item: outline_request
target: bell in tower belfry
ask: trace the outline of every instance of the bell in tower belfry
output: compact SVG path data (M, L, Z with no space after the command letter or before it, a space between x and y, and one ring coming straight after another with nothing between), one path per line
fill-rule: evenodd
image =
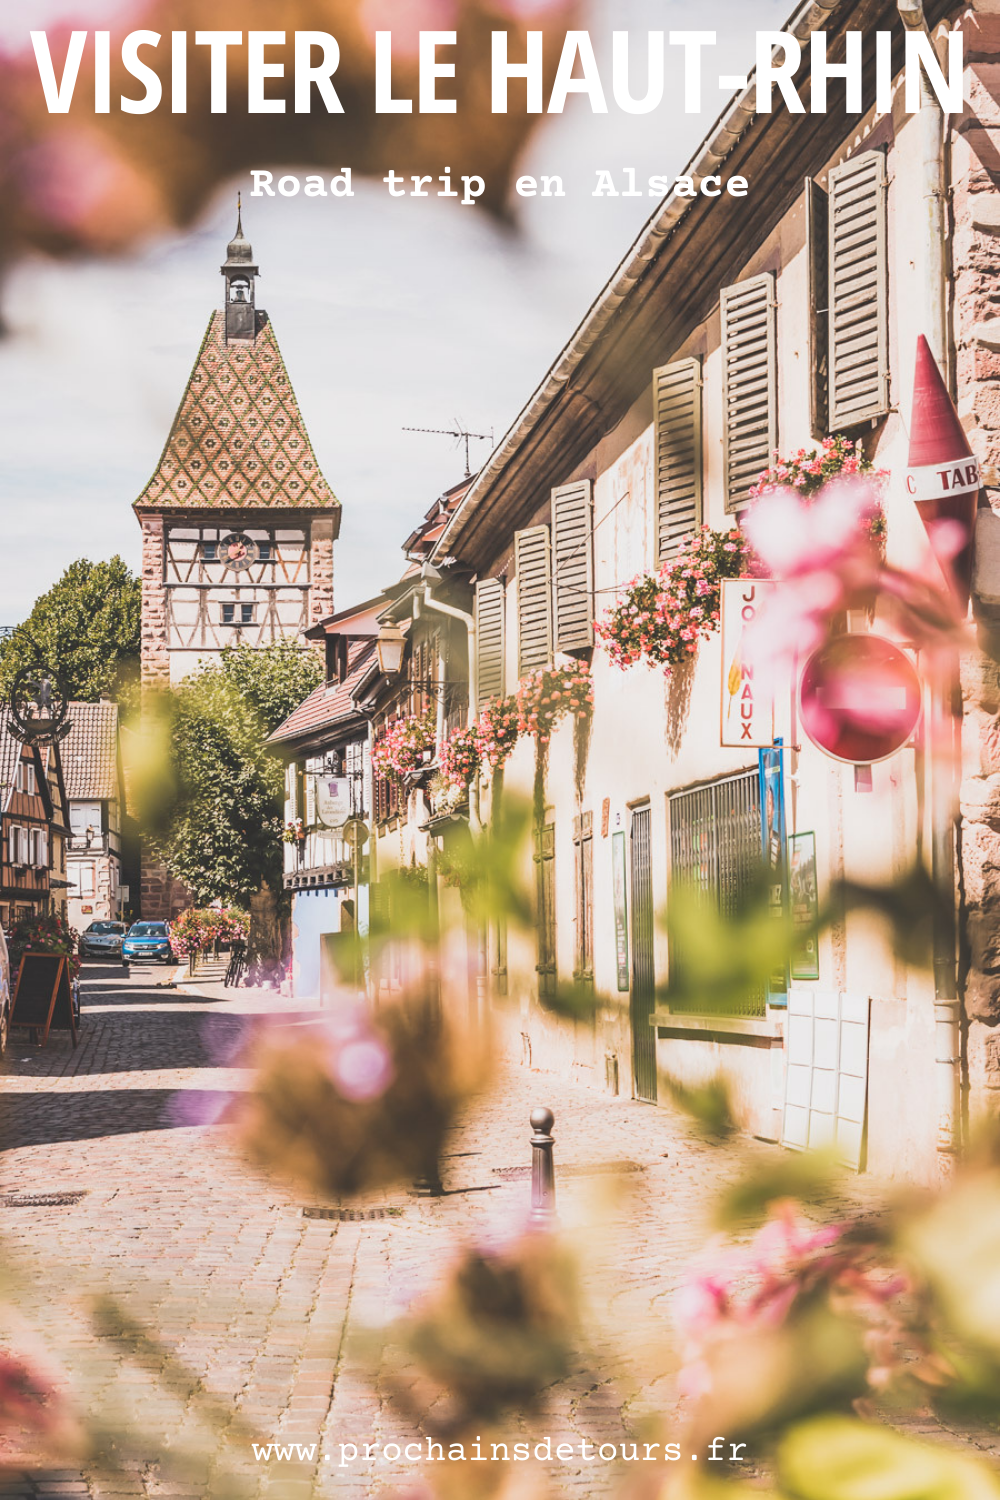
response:
M226 281L225 320L225 341L254 341L257 330L255 299L255 280L259 272L257 265L253 263L253 251L243 232L241 217L241 203L238 195L238 218L235 236L228 245L227 259L220 269Z

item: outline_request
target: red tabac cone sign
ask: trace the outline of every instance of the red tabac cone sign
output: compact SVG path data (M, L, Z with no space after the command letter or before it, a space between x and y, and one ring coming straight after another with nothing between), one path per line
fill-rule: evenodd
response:
M931 547L949 584L963 609L967 608L971 590L973 534L980 482L979 466L925 336L920 335L917 346L906 487L914 501L926 529Z

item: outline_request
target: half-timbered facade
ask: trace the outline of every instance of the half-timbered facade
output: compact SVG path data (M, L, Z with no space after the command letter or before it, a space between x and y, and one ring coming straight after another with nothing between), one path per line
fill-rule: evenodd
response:
M52 911L65 916L67 882L65 874L66 802L59 748L23 745L9 730L9 710L4 708L0 717L0 919L0 925L7 929L23 917Z

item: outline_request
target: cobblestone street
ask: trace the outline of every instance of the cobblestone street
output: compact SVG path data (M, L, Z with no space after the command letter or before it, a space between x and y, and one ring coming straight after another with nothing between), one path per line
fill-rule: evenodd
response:
M201 1123L244 1078L229 1062L248 1021L288 1003L264 993L207 987L203 994L161 986L160 976L89 970L84 987L83 1029L78 1051L55 1033L42 1053L16 1038L4 1070L1 1119L4 1240L27 1275L21 1298L28 1319L40 1324L53 1352L70 1367L80 1396L131 1437L120 1476L106 1482L66 1473L0 1494L222 1496L226 1471L236 1471L247 1493L288 1497L316 1492L361 1497L381 1494L420 1470L376 1455L339 1467L340 1445L404 1443L415 1436L383 1400L350 1336L400 1313L419 1289L433 1283L458 1242L507 1235L522 1223L529 1204L529 1111L540 1103L555 1110L560 1218L567 1229L595 1218L603 1227L587 1231L594 1341L580 1370L553 1394L546 1432L556 1441L610 1443L634 1437L644 1409L670 1410L670 1375L650 1384L643 1352L655 1348L660 1371L667 1360L667 1301L704 1236L703 1208L735 1157L698 1142L671 1112L569 1088L546 1075L519 1070L508 1075L453 1134L443 1198L385 1197L380 1220L340 1222L304 1217L302 1200L255 1178L235 1152L226 1127ZM134 1335L93 1348L86 1305L107 1294L163 1345L143 1351ZM568 1494L605 1495L615 1479L613 1465L553 1464L552 1474ZM250 1442L318 1444L314 1462L255 1461ZM204 1448L197 1465L179 1477L157 1457L160 1436L171 1450ZM222 1435L208 1445L196 1395L218 1400ZM628 1363L615 1358L601 1330L629 1329ZM34 1205L17 1199L41 1194L69 1196L62 1204ZM169 1373L168 1352L187 1373Z

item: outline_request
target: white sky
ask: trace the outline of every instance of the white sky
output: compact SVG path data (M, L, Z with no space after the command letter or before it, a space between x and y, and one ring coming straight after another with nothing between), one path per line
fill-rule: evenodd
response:
M0 552L0 624L15 624L74 558L121 555L137 567L139 531L130 508L155 466L212 308L221 304L220 266L233 228L235 187L244 188L244 226L262 270L257 301L270 315L322 469L343 505L343 526L335 560L336 607L343 608L394 580L402 569L400 544L438 493L462 476L462 457L445 438L405 433L403 426L466 427L502 436L656 205L654 198L592 198L597 168L636 167L639 178L679 172L726 99L713 84L705 87L703 116L685 115L676 97L649 116L593 115L584 100L543 121L520 170L563 174L567 198L523 200L519 235L494 226L483 212L442 200L390 200L383 185L358 183L354 199L247 199L247 181L226 187L195 231L163 241L134 260L67 266L35 261L18 269L6 284L4 306L10 333L0 345L0 378L6 416L0 480L4 546ZM638 46L649 29L713 27L720 38L705 77L752 68L755 29L781 28L790 0L716 0L695 17L687 0L592 0L587 24L603 61L613 27L633 32ZM89 27L111 18L123 0L27 0L0 16L0 46L27 46L27 31L69 11ZM476 444L472 463L486 459L487 444Z

